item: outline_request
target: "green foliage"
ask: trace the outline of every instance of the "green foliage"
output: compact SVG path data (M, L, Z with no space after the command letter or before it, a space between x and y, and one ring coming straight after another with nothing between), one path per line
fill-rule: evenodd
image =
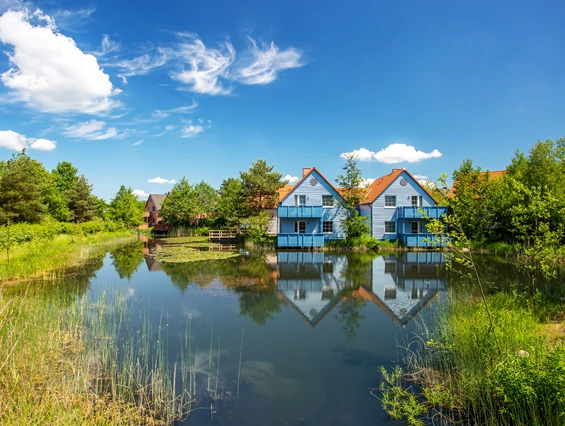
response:
M282 177L281 173L273 171L274 166L268 166L265 160L260 159L253 163L247 172L240 172L240 177L242 189L241 208L243 217L247 217L256 216L264 210L273 208L277 205L278 199L278 190L284 186L287 182L281 181Z
M126 278L130 280L144 260L143 251L142 253L143 244L139 242L135 242L135 243L119 246L110 251L110 256L113 265L120 278L122 279Z
M233 178L228 178L223 181L220 188L218 205L216 211L218 218L219 225L223 227L232 228L236 227L239 223L239 220L242 215L241 201L243 196L243 190L241 180Z
M67 190L66 190L64 194L67 201L70 212L70 220L77 223L85 222L94 219L96 212L96 197L92 195L92 187L84 175L81 175L76 182L74 186Z
M414 394L404 387L402 378L403 374L403 369L397 366L390 373L382 366L381 371L382 380L379 389L381 393L381 404L386 413L394 420L405 420L409 426L424 426L426 423L421 419L428 411L426 406L418 400Z
M126 228L135 227L143 223L143 207L139 202L133 192L132 188L122 185L119 189L114 198L111 200L108 212L109 217L114 221L119 223Z
M268 226L272 216L268 211L262 211L258 214L241 220L242 227L247 230L245 237L246 240L255 244L261 245L266 243L270 240L267 235Z
M26 222L31 223L37 223L43 218L44 214L47 210L47 205L45 201L45 194L48 189L50 180L49 174L38 161L32 159L26 154L25 149L19 153L13 154L12 158L4 164L2 173L0 176L0 224L4 224L10 221L16 223Z
M217 192L211 186L204 182L191 186L184 176L176 183L163 202L160 214L163 218L163 222L173 226L183 226L188 227L194 224L198 225L201 219L211 214L215 209L218 198Z
M358 167L356 157L352 155L345 156L346 163L343 168L344 174L338 175L336 182L342 190L342 195L343 199L342 206L346 212L346 218L341 222L345 230L347 239L357 238L370 232L370 228L367 222L368 217L360 216L358 209L364 197L364 191L362 187L363 180L361 175L361 171Z
M273 314L280 313L282 304L284 302L277 297L277 292L275 291L257 292L251 291L242 293L239 300L240 306L240 316L246 316L252 319L257 325L264 325L269 320L273 320Z

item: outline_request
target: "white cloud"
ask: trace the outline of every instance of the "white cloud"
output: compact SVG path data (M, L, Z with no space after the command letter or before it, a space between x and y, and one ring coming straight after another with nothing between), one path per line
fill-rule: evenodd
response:
M51 140L43 139L29 138L14 131L8 130L6 131L0 131L0 147L19 151L25 148L29 148L44 151L53 151L56 147L56 142Z
M195 34L181 33L179 35L183 40L176 49L175 55L181 59L183 63L180 70L171 74L172 78L185 84L188 85L188 90L198 93L212 95L222 95L229 94L232 90L231 86L225 87L224 82L229 76L229 68L235 59L235 50L233 46L230 42L226 42L220 45L218 49L211 48L207 48L204 44Z
M375 178L361 178L361 181L359 187L364 188L369 186L377 179Z
M170 114L181 113L188 113L197 108L199 104L197 103L193 100L193 102L191 105L183 106L166 110L162 110L156 109L153 115L158 118L165 118L169 116Z
M82 32L86 24L92 21L91 15L95 12L94 8L90 9L86 9L72 10L60 9L53 12L52 16L58 27L73 32Z
M132 191L134 195L136 195L137 198L144 199L149 198L147 197L151 194L146 193L144 190L138 189L136 189Z
M39 10L32 13L28 10L20 11L7 11L0 18L0 42L13 46L13 51L8 53L11 68L0 76L5 86L12 90L12 101L20 101L45 112L75 112L95 114L106 112L120 104L111 98L121 91L114 88L108 76L99 66L95 57L80 50L73 39L60 33L55 26L53 19Z
M145 140L140 140L135 142L131 145L133 146L137 146L143 143L144 141Z
M360 161L370 161L375 158L374 157L374 152L370 151L365 148L360 148L360 149L340 154L340 158L345 158L352 155Z
M114 127L106 128L106 122L95 120L94 119L89 121L76 124L65 128L64 134L67 136L92 140L103 140L115 137L119 137L123 135L118 133L117 129Z
M301 54L298 50L291 48L281 51L272 41L270 45L262 44L260 48L255 41L249 37L252 46L248 51L243 54L243 58L239 61L236 67L236 76L237 80L244 84L252 85L257 84L269 84L277 78L279 72L286 69L295 68L303 66L301 60Z
M102 38L101 45L101 50L96 52L93 52L94 55L101 57L107 55L112 52L119 50L120 46L119 43L112 41L109 36L110 35L104 34Z
M421 181L429 179L428 178L428 176L416 174L414 174L413 177L417 180Z
M117 68L119 77L121 78L123 85L127 84L127 77L142 75L145 75L166 65L170 58L169 50L160 47L156 48L147 48L148 52L136 57L129 59L124 58L121 56L116 56L107 59L101 64L106 67Z
M292 176L288 174L282 178L284 179L282 180L288 181L289 184L293 184L299 181L299 178L296 176Z
M176 182L176 180L172 179L171 180L159 177L158 177L147 180L149 183L164 184L175 184Z
M193 137L205 130L202 126L189 124L182 128L182 133L181 137L184 138L188 138Z
M431 158L437 158L443 156L436 148L428 154L422 151L418 151L412 146L404 144L394 143L376 153L365 148L361 148L347 153L340 154L340 157L344 158L348 155L352 155L360 161L370 161L375 160L386 164L390 164L404 162L414 163Z

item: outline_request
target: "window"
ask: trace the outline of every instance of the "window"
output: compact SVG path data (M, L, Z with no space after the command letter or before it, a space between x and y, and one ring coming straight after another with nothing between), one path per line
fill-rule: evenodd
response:
M294 232L303 234L306 233L306 222L304 221L295 221L294 224Z
M414 207L421 207L423 203L422 196L411 196L411 206Z
M155 206L153 206L152 209L153 212L155 212Z
M322 195L322 206L325 207L333 207L334 203L334 199L333 196L329 195Z
M396 233L396 222L385 222L385 233Z
M307 204L306 203L306 195L295 195L295 206L299 206Z
M412 234L418 234L420 229L419 222L412 222L411 225L411 230Z
M394 262L386 262L385 260L384 271L386 273L391 273L389 274L396 273L396 263Z
M385 207L396 207L396 196L385 196Z
M333 222L329 221L324 221L323 224L323 233L333 233Z

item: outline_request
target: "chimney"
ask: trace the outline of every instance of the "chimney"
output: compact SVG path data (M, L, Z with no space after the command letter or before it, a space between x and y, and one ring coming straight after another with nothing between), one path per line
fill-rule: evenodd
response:
M303 177L307 175L311 170L311 168L303 168Z

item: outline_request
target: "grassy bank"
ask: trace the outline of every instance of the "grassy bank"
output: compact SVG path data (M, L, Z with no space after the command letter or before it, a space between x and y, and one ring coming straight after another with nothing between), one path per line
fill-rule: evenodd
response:
M0 290L0 425L40 424L89 425L135 425L168 424L190 411L191 371L190 356L182 358L172 373L165 353L161 326L153 330L145 320L137 330L129 329L131 314L124 297L102 294L90 305L87 300L78 301L59 296L31 295L24 291ZM179 395L174 388L179 385L187 391Z
M402 418L412 425L424 425L422 418L432 416L443 419L443 424L520 425L563 425L565 421L565 362L564 327L562 323L546 323L541 320L547 317L547 310L541 316L539 302L535 308L525 299L516 295L498 294L488 299L492 324L483 304L472 298L454 299L438 317L433 328L421 330L419 338L409 346L406 371L383 372L380 397L384 408L394 418ZM419 386L411 388L414 383Z
M47 278L51 276L57 271L64 268L80 265L95 253L117 244L122 244L134 238L133 234L129 231L103 232L88 234L59 234L32 238L28 241L12 245L8 251L5 249L0 252L0 285L9 282L19 281L24 279L40 277Z

